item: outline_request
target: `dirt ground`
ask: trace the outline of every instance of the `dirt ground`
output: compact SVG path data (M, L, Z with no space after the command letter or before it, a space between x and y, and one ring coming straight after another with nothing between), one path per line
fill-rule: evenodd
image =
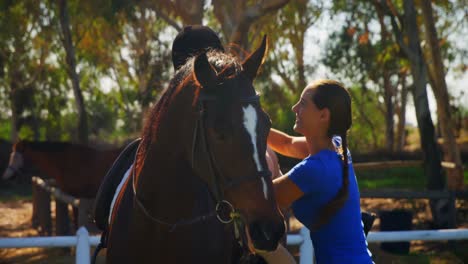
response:
M381 250L378 243L372 243L368 246L375 257L375 263L393 264L408 263L414 264L423 263L439 264L446 263L468 263L468 241L454 243L442 242L417 242L411 242L410 254L402 256L387 253ZM16 201L0 202L0 237L22 237L39 236L38 232L31 228L32 203L27 200ZM13 263L74 263L73 250L67 249L58 249L27 248L23 249L0 249L0 264ZM412 201L408 200L378 199L362 199L362 206L363 210L377 213L381 210L403 209L407 209L412 211L414 215L413 220L413 229L428 229L431 216L427 201L421 200ZM459 227L468 228L468 217L466 217L468 210L468 202L462 201L457 202L458 214L457 218ZM296 230L301 227L297 221L291 220L291 229ZM377 218L372 231L378 231L380 224ZM291 248L292 254L296 254L297 249ZM103 258L100 257L98 263L103 263Z

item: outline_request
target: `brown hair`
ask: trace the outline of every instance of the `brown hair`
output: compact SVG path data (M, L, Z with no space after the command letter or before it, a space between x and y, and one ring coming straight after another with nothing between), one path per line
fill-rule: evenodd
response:
M335 135L341 136L342 142L341 149L338 150L342 157L343 161L343 176L342 174L343 183L336 196L321 208L319 213L320 217L315 222L312 226L313 231L317 229L324 224L328 222L333 215L344 205L348 198L348 190L349 180L347 146L347 133L352 123L351 102L351 98L349 93L340 82L329 80L320 80L308 86L313 89L312 100L319 109L327 108L330 112L330 122L327 134L331 139Z

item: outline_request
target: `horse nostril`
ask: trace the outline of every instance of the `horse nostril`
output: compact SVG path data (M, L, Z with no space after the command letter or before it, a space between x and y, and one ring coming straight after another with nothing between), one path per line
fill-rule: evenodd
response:
M257 222L252 222L254 223L250 224L249 229L250 236L253 241L258 241L261 237L262 239L262 233L263 235L262 229L259 223Z
M266 228L265 229L263 225L261 228L261 229L264 236L266 240L271 240L271 238L270 234Z
M7 180L13 176L14 174L14 169L13 171L11 167L7 167L2 176L3 181L4 180Z

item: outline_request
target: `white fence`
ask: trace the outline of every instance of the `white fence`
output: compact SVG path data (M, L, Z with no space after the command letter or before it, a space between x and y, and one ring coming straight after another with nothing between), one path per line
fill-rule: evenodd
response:
M17 238L0 238L0 248L15 248L38 247L72 247L76 246L76 264L86 264L90 263L90 247L99 244L100 236L90 236L86 228L82 227L77 232L76 236L39 237ZM418 240L426 241L447 240L468 240L468 229L448 229L444 230L432 230L410 231L397 231L375 232L370 232L367 239L368 242L394 242ZM308 229L303 227L298 234L289 234L287 237L288 245L300 245L300 264L310 264L313 260L313 248Z

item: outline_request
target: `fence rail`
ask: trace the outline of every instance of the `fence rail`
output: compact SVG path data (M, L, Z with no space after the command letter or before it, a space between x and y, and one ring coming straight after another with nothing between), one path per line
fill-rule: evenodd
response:
M82 227L77 232L77 236L41 237L15 238L0 238L0 248L50 247L76 247L76 255L75 259L77 264L86 264L90 263L90 247L99 244L100 236L90 236L86 228ZM368 242L398 242L418 240L425 241L463 240L468 240L468 229L444 229L442 230L429 230L407 231L398 231L370 232L367 239ZM300 245L300 264L312 263L314 254L312 243L310 239L308 228L302 228L298 234L288 234L287 239L289 245Z
M32 183L36 185L49 193L57 199L65 203L70 204L76 207L80 206L80 199L78 199L72 196L65 193L60 189L54 186L53 186L48 182L39 177L33 175L32 179Z
M419 167L423 166L423 161L421 160L397 160L393 161L389 161L369 162L365 162L353 163L353 168L356 170L366 170L383 169L403 167L415 167L419 166ZM456 164L452 162L442 161L441 166L446 169L452 169L456 168Z
M82 226L74 236L39 237L17 238L0 238L0 248L50 247L76 247L76 263L81 264L90 263L90 247L98 244L100 240L100 236L90 236L86 228ZM378 232L370 232L367 239L368 242L397 242L417 240L428 241L453 240L468 240L468 229L447 229L443 230L398 231ZM378 191L361 191L361 198L371 197L372 198L398 198L413 199L424 198L428 199L435 198L468 198L468 192L438 191L413 191L383 190ZM300 254L300 264L312 263L314 257L314 253L312 243L309 232L307 228L302 228L298 234L288 234L287 239L289 245L295 245L299 246ZM37 177L33 177L33 181L36 186L50 194L65 204L71 204L79 208L84 207L88 201L82 201L66 194ZM413 166L422 165L422 161L393 161L387 162L355 163L354 167L359 170L363 170L381 168ZM443 162L443 167L450 168L454 165L447 162Z
M48 234L48 235L52 234L51 199L55 199L56 213L55 222L56 228L55 228L57 236L65 236L70 235L74 232L70 230L70 221L68 204L78 209L77 222L78 226L86 226L90 229L89 220L89 213L94 203L94 199L78 198L74 197L64 192L59 188L55 186L55 181L52 179L45 180L36 176L32 176L33 202L33 208L32 219L33 227L38 227L41 231L41 235Z
M390 189L368 190L365 189L360 192L360 198L383 198L406 199L451 199L455 198L460 199L468 199L468 191L460 191L438 190L424 190L420 191L406 190Z

